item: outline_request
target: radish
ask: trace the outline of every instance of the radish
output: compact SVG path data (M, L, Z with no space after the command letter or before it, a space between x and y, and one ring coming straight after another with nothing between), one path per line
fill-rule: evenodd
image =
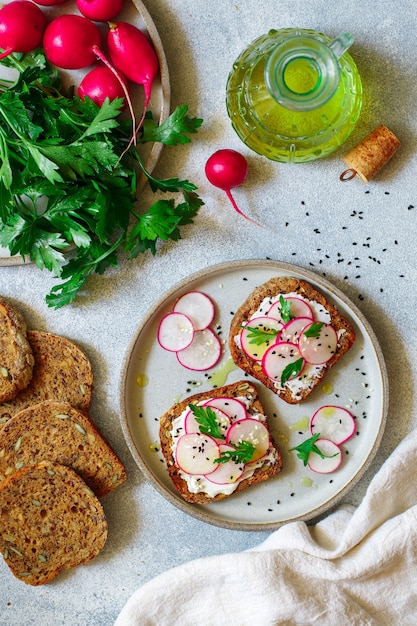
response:
M320 407L314 414L310 421L310 430L312 435L319 433L321 438L329 439L337 445L340 445L352 437L356 431L356 423L354 417L347 409L336 406L329 405Z
M300 298L292 297L284 297L285 302L290 305L290 314L292 318L299 317L306 317L312 320L314 319L314 315L312 310L309 304ZM280 300L274 302L268 311L267 315L272 317L276 317L276 319L281 320L282 318L282 306Z
M0 59L4 58L14 52L27 53L35 49L41 45L45 29L47 25L47 21L45 16L40 8L27 0L16 0L4 6L0 11L0 48L4 49L0 55Z
M205 476L210 482L217 484L231 484L236 482L242 475L245 467L244 463L236 463L232 460L225 463L219 463L215 470ZM220 455L223 452L233 452L234 448L232 446L225 444L219 444Z
M301 336L302 332L307 326L311 324L311 318L303 317L296 317L283 326L281 331L278 337L278 342L289 342L297 344Z
M137 133L142 125L149 103L152 91L153 82L159 71L159 61L156 53L151 43L148 38L141 30L126 22L120 22L116 23L109 23L109 30L107 36L107 46L111 60L115 67L121 71L128 79L137 84L143 85L145 97L143 113L135 132Z
M121 98L125 100L125 94L120 82L109 68L105 66L98 66L86 74L78 87L78 96L82 99L88 97L92 100L100 107L106 98L112 101L117 98ZM120 73L120 78L124 81L126 89L128 89L127 82ZM122 108L127 106L125 101Z
M265 353L270 346L276 343L278 334L283 325L278 320L264 316L260 316L249 320L247 325L243 327L240 334L241 342L241 347L247 356L257 361L261 361Z
M43 45L45 54L49 61L58 67L64 69L82 69L94 63L97 57L96 49L100 50L101 42L101 35L96 25L86 18L81 16L69 14L64 14L52 20L46 28L43 39Z
M176 355L179 363L188 369L196 371L203 371L214 367L221 357L222 351L221 343L217 336L210 328L199 331L195 331L191 344L182 350L177 351Z
M333 472L339 468L342 462L342 451L334 442L324 438L320 438L315 441L315 445L320 452L311 451L308 457L308 467L313 471L317 473L325 474Z
M219 398L213 398L205 402L203 405L213 407L219 409L225 413L230 417L231 421L235 421L245 419L248 417L247 411L245 405L239 400L235 398L217 397Z
M298 344L301 355L308 363L315 365L323 364L329 361L336 351L338 341L336 332L333 326L326 324L313 322L304 329L299 340Z
M256 461L264 456L268 451L270 444L269 434L268 430L264 424L258 420L250 418L237 421L230 428L227 433L226 440L226 444L238 444L244 441L251 443L256 448L250 462Z
M221 410L216 407L212 406L212 409L215 415L216 421L219 426L220 431L225 435L231 425L231 421L229 417L225 412ZM200 425L197 420L195 415L191 409L187 413L184 420L184 429L187 434L200 432Z
M265 375L272 380L278 382L282 385L287 381L296 378L302 373L305 362L297 346L289 342L280 342L270 347L266 352L262 361L262 368Z
M231 193L231 189L240 185L246 180L248 169L248 164L246 159L243 155L236 151L231 149L221 149L212 154L207 161L205 167L206 177L212 185L223 190L229 199L235 211L257 226L263 227L245 214L239 209Z
M195 332L191 321L188 317L181 313L170 312L161 319L159 324L157 336L158 341L162 348L168 351L175 352L185 349L192 343Z
M81 14L94 21L105 22L115 19L123 9L124 0L76 0L76 5Z
M33 0L37 3L36 4L43 6L53 6L61 4L64 2L66 2L66 0Z
M174 305L174 311L183 313L191 319L195 330L203 330L209 326L214 318L214 306L210 298L204 293L197 291L191 291L181 296Z
M175 454L175 461L177 466L183 471L191 475L204 475L212 472L218 467L214 460L220 457L219 445L212 437L198 433L184 434L178 439Z

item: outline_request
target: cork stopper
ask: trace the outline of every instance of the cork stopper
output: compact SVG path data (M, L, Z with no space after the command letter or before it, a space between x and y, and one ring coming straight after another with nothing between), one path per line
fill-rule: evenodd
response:
M380 125L366 137L355 147L347 154L343 158L344 161L348 168L340 175L340 180L345 181L351 180L357 175L366 183L390 160L400 147L400 141L385 125Z

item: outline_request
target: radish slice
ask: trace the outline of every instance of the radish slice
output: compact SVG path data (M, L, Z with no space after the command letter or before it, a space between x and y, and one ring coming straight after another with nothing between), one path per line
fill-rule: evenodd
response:
M214 306L210 298L204 293L197 291L192 291L185 294L178 299L173 310L184 314L189 317L193 324L194 330L203 330L211 324L214 318Z
M320 408L315 412L310 421L310 430L313 435L319 433L322 438L331 440L338 445L342 444L353 436L356 431L356 423L352 414L344 408L336 406L328 405Z
M216 407L212 406L212 409L216 416L216 420L225 439L227 432L231 425L231 421L228 415L224 412ZM200 427L192 410L189 410L185 417L184 424L185 432L189 434L190 433L200 433Z
M331 359L337 348L338 339L334 327L328 324L323 324L315 337L307 337L306 334L311 326L305 328L301 336L298 344L300 352L304 359L311 364L318 365L325 363Z
M284 300L290 303L290 313L292 318L301 317L306 317L313 321L314 315L313 311L308 303L300 298L290 296L286 297L284 295ZM279 300L273 304L268 311L267 315L276 319L282 321L281 308L281 304Z
M238 444L245 440L255 446L255 451L250 463L256 461L264 456L268 451L270 444L269 432L265 425L258 420L249 418L233 423L227 434L226 441L227 444Z
M308 458L308 465L311 470L317 473L325 474L333 472L340 467L342 460L342 454L341 450L334 442L324 438L321 438L316 440L315 444L320 451L326 456L323 458L318 454L314 452L311 452Z
M168 351L175 352L182 350L191 344L195 334L192 322L187 316L181 313L170 312L161 319L158 330L157 338L161 347Z
M307 325L311 325L311 318L305 317L298 317L291 320L286 324L283 327L277 339L278 342L289 342L297 344L301 336L302 331Z
M267 349L272 345L276 343L278 331L282 328L282 323L275 319L265 316L261 316L250 319L245 327L243 327L240 334L241 340L241 346L246 355L255 360L261 361ZM251 329L262 331L271 335L262 343L257 343L253 338Z
M298 348L295 344L288 342L281 342L270 347L265 354L262 361L262 368L266 376L272 380L281 383L282 376L285 369L289 366L297 362L301 359L303 362L300 368L288 377L287 380L291 380L298 377L301 373L304 367L304 360Z
M198 433L182 435L178 440L175 453L175 460L177 465L180 469L188 474L195 475L203 475L211 473L217 468L217 464L214 462L220 455L219 447L216 441L212 437Z
M220 398L214 398L207 401L203 404L215 407L227 414L232 422L239 420L246 419L248 416L246 408L244 404L240 401L235 398L218 397Z
M176 355L179 363L188 369L196 371L208 370L216 365L220 358L222 353L222 347L219 339L211 329L208 328L200 331L195 331L192 342L184 349L177 351Z
M229 461L225 463L217 463L218 467L212 472L206 475L207 480L216 484L229 484L234 483L242 476L244 469L244 463L236 463L233 461ZM225 444L219 444L220 455L224 451L229 451L233 452L235 450L232 446Z

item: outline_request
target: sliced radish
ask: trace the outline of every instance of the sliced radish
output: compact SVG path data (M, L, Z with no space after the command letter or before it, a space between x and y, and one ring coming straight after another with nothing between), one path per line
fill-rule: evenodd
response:
M323 364L330 360L336 351L338 341L336 332L333 326L327 324L323 324L318 332L317 336L307 336L306 334L314 323L306 327L303 332L298 343L299 349L304 359L308 362L315 365Z
M177 358L180 364L188 369L196 371L202 371L214 367L221 357L222 351L222 347L220 341L215 333L209 328L199 331L195 331L192 342L184 349L177 351Z
M193 324L194 330L202 330L208 327L213 322L215 311L213 303L207 295L198 291L190 291L179 298L176 303L173 310L184 314L189 317Z
M297 345L303 330L307 325L311 325L311 318L305 317L298 317L291 320L286 324L283 327L279 335L278 336L277 341L282 342L288 342L293 343Z
M235 398L218 397L220 398L213 398L203 403L210 406L215 407L226 413L230 418L232 422L235 421L245 419L248 417L247 411L245 406L242 402Z
M270 347L265 354L262 361L262 369L267 377L274 381L281 382L284 371L287 367L293 365L301 359L303 361L300 368L286 378L289 380L294 379L300 375L304 367L304 360L298 348L295 344L288 342L280 342Z
M313 321L314 318L314 314L309 304L305 301L300 298L289 296L284 296L284 300L290 304L290 313L292 318L301 317L306 317ZM272 305L268 311L267 315L275 318L282 321L281 307L281 303L279 300L272 304Z
M325 474L333 472L339 468L342 462L342 453L340 448L334 442L324 438L321 438L316 440L315 444L325 457L323 458L315 452L311 452L308 458L308 465L311 470L318 473Z
M216 417L216 421L219 426L221 431L225 438L227 432L231 425L231 419L226 413L212 405L211 407ZM200 426L196 419L196 417L190 408L185 417L184 424L184 428L186 433L200 433Z
M227 433L226 442L228 444L238 444L244 441L251 443L255 448L254 454L250 462L253 462L265 456L270 445L269 431L264 424L258 420L250 418L234 422Z
M198 433L182 435L178 440L175 453L176 464L180 469L188 474L195 475L202 475L209 474L217 468L217 464L213 461L219 457L220 453L218 444L212 437Z
M337 406L327 405L321 407L315 412L310 421L310 430L313 436L319 433L322 438L331 440L338 445L342 444L353 436L356 430L356 423L352 414L347 409Z
M182 350L191 344L195 334L192 322L187 316L181 313L171 312L163 317L160 322L157 335L158 341L162 348L168 351L175 352Z
M242 475L245 467L244 463L236 463L233 461L229 461L225 463L217 463L218 467L212 472L205 476L209 481L218 484L228 484L235 483ZM229 451L233 452L234 448L231 446L226 444L219 444L220 455L224 451Z
M282 327L282 323L275 319L265 316L261 316L250 319L247 325L243 327L240 334L241 340L241 346L246 355L255 360L261 361L266 350L272 345L276 343L278 333ZM257 343L252 336L253 332L251 329L265 333L271 336L267 338L261 343Z

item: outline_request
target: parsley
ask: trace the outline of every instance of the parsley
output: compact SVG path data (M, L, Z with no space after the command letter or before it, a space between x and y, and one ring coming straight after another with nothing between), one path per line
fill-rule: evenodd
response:
M225 450L221 452L220 457L214 460L214 462L221 463L225 463L231 461L237 464L242 463L247 463L251 461L254 455L255 451L255 446L251 443L247 441L242 441L237 444L232 444L227 444L234 448L234 450Z
M280 382L282 387L289 379L297 376L301 371L303 367L304 363L304 358L300 358L295 361L287 365L282 372Z
M201 433L211 436L216 439L225 439L225 437L221 430L220 426L217 420L215 413L211 407L204 407L192 404L189 404L190 409L194 415L199 426L199 429Z
M134 144L126 151L130 139L131 127L130 120L119 117L122 101L118 98L99 107L88 98L68 97L62 92L58 73L48 65L41 49L28 54L13 54L2 60L2 64L19 70L15 82L0 81L0 245L7 247L12 255L28 256L39 268L52 272L61 282L52 288L46 299L49 306L58 308L72 302L84 288L92 273L103 274L108 268L118 266L118 256L123 253L132 259L143 253L156 254L158 241L179 240L181 227L191 223L203 204L192 181L175 178L160 180L148 173ZM159 142L171 146L189 143L189 135L197 132L203 120L188 117L188 106L182 104L159 126L148 114L137 140L138 145L148 142ZM148 180L152 191L162 195L147 209L140 207L137 196L138 179L143 176Z
M281 294L279 299L280 305L280 312L283 322L286 323L290 321L294 317L291 313L291 302L287 300L286 301L282 295Z
M313 322L307 329L303 331L303 335L308 338L317 338L320 336L320 332L323 326L323 322Z
M314 444L320 436L320 434L316 434L303 442L297 446L290 449L289 451L297 451L297 457L303 461L304 466L307 466L310 453L314 453L318 454L322 458L331 458L337 455L337 453L333 455L326 455Z
M277 337L278 331L274 329L261 328L246 326L242 326L248 331L248 338L250 344L261 345L269 342L273 339Z

